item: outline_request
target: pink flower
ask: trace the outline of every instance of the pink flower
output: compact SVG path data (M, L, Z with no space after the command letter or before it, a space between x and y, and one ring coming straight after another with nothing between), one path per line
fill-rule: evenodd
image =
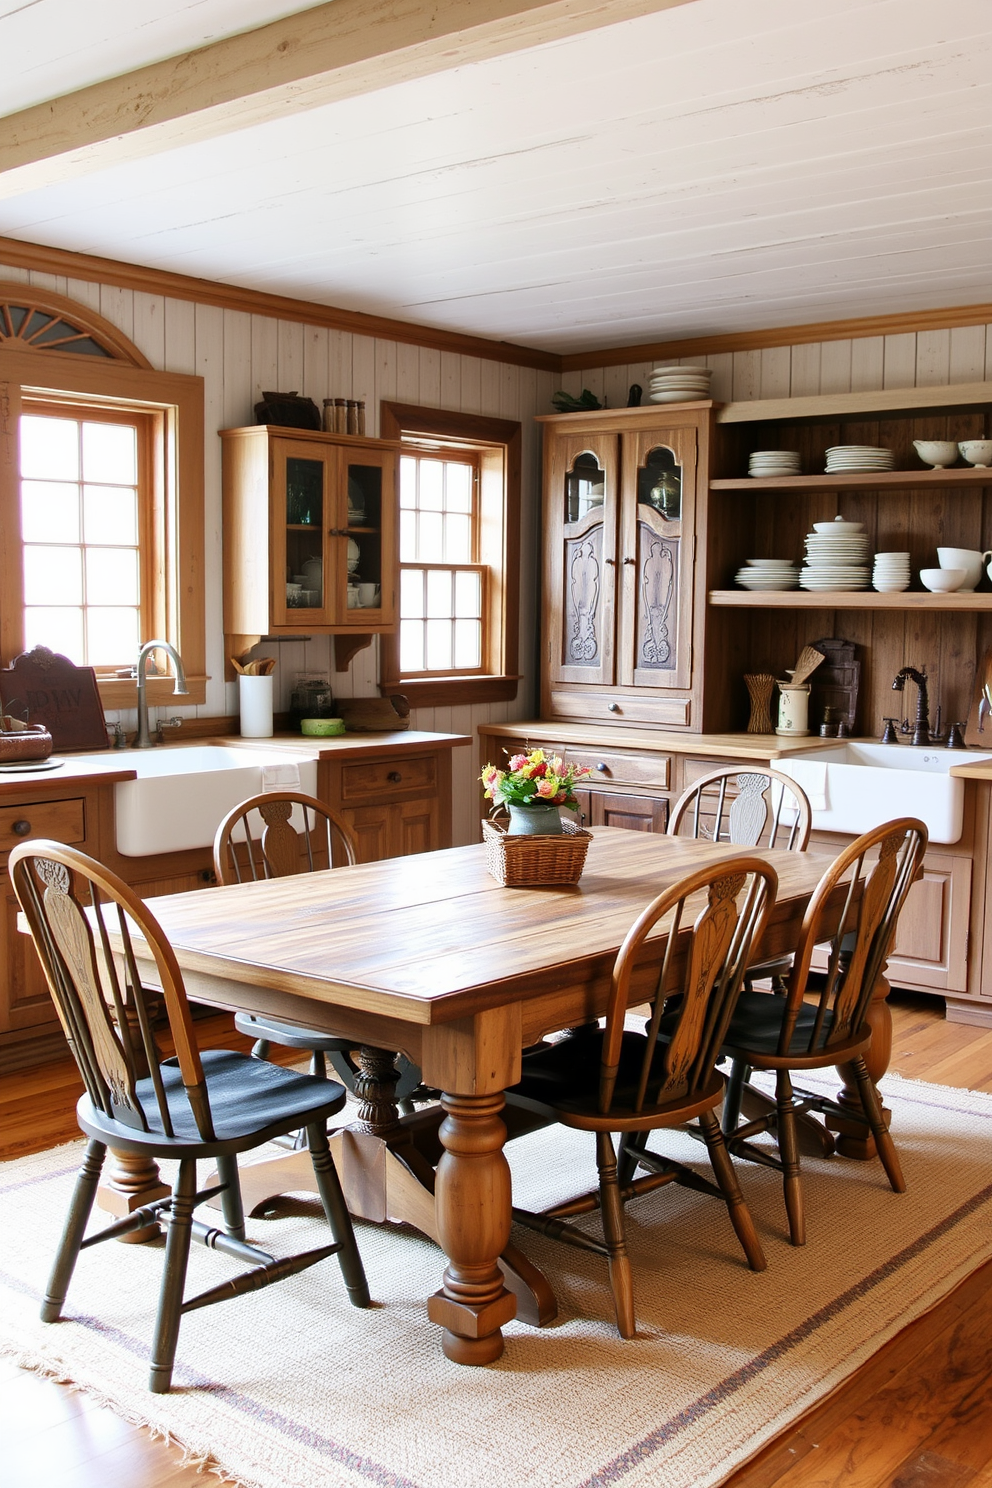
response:
M518 754L511 757L509 761L509 771L514 772L524 769L528 762L528 756L522 754Z
M547 779L541 779L537 786L537 794L543 798L553 798L556 793L556 785Z

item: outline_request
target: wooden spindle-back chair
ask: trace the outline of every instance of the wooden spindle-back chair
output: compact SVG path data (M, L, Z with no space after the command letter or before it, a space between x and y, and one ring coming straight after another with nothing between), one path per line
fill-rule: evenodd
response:
M357 846L349 826L321 800L299 791L272 791L247 798L231 810L218 827L213 848L215 874L223 885L281 877L357 863ZM337 1076L352 1093L359 1093L360 1071L353 1058L354 1040L331 1034L326 1035L267 1016L238 1013L235 1020L238 1031L255 1040L254 1057L266 1059L272 1044L311 1052L311 1074L324 1074L328 1057ZM369 1048L369 1057L380 1073L394 1059L397 1076L393 1097L401 1111L409 1111L414 1095L426 1096L422 1089L419 1068L403 1055Z
M723 1100L724 1081L716 1066L754 940L761 934L778 889L775 870L756 857L733 857L693 873L661 894L642 912L623 942L613 969L605 1026L589 1025L524 1055L522 1080L505 1094L507 1101L563 1125L596 1133L599 1189L537 1213L514 1209L518 1222L552 1237L607 1256L619 1332L626 1338L635 1335L633 1288L624 1232L623 1203L672 1180L723 1198L751 1269L764 1270L765 1258L726 1149L714 1110ZM620 1188L612 1133L639 1134L698 1120L716 1179L715 1186L691 1168L638 1147L637 1159L650 1173ZM571 1216L602 1210L603 1241L567 1222ZM624 1027L627 1009L649 1001L654 1009L643 1034Z
M58 1319L80 1250L162 1221L167 1224L165 1269L152 1349L149 1389L162 1394L170 1387L181 1314L280 1280L336 1252L351 1300L358 1307L370 1303L366 1279L327 1140L325 1122L345 1105L341 1084L286 1070L226 1050L199 1051L178 961L160 926L133 891L118 877L82 852L52 841L37 840L17 846L10 854L9 872L86 1091L76 1107L79 1124L89 1140L42 1309L45 1322ZM308 1134L316 1183L335 1243L278 1261L245 1241L237 1174L237 1155L302 1127ZM85 1232L108 1145L116 1151L179 1160L179 1173L171 1194L84 1239ZM183 1294L192 1237L251 1265L253 1269L186 1301ZM164 1060L157 1046L137 964L136 941L154 960L176 1056ZM193 1219L194 1208L218 1191L197 1192L196 1159L216 1159L221 1186L224 1232Z
M928 835L921 821L905 817L877 827L850 842L824 873L808 905L784 998L745 992L739 1001L727 1034L725 1052L734 1062L724 1114L724 1131L733 1154L781 1167L792 1244L805 1244L805 1220L796 1125L798 1115L813 1111L851 1121L857 1114L820 1093L793 1090L790 1072L849 1064L855 1077L866 1127L870 1130L893 1191L903 1192L905 1184L896 1150L882 1114L880 1101L863 1059L872 1039L867 1012L894 941L900 914L912 884L920 874ZM740 1125L741 1097L750 1069L776 1071L776 1106L759 1118ZM753 1136L771 1128L777 1131L778 1158L750 1143ZM826 972L818 974L811 968L817 950L830 946ZM838 894L843 898L839 921L830 929Z

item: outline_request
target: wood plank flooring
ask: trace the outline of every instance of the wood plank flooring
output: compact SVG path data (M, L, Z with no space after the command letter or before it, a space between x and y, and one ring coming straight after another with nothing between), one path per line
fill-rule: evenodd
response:
M948 1298L886 1345L836 1391L731 1478L725 1488L992 1488L992 1263L967 1278ZM83 1395L0 1362L0 1437L5 1488L177 1488L202 1488L204 1480L192 1467L182 1467L180 1454ZM911 994L893 994L895 1037L891 1068L905 1077L992 1091L992 1031L944 1022L940 1000ZM73 1110L80 1090L73 1065L66 1064L0 1079L0 1157L36 1151L77 1136ZM197 1023L203 1046L246 1047L223 1017Z

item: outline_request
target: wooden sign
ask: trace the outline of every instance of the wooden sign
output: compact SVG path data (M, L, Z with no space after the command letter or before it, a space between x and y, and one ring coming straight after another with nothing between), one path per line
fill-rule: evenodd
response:
M0 670L0 699L3 711L32 724L44 724L51 734L55 752L109 748L109 742L103 709L93 667L78 667L67 658L42 645L17 657L9 669Z

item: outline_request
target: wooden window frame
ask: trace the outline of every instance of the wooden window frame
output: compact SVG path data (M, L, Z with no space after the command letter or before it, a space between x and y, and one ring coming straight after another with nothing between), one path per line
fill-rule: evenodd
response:
M404 693L412 707L446 706L514 700L518 689L518 627L519 603L521 428L519 422L384 401L380 406L380 434L384 439L434 438L478 450L480 463L478 541L478 560L489 569L489 581L485 586L484 658L482 672L406 677L400 671L399 632L380 637L381 694Z
M0 664L8 667L24 647L18 422L25 403L70 409L110 407L151 416L154 450L152 475L154 526L160 534L151 558L155 581L150 601L156 635L175 644L185 663L190 705L206 701L204 476L204 397L202 377L156 371L117 360L36 351L7 342L0 345ZM101 676L97 684L105 708L134 708L137 702L135 681ZM149 678L148 695L151 704L165 704L174 696L172 678Z

